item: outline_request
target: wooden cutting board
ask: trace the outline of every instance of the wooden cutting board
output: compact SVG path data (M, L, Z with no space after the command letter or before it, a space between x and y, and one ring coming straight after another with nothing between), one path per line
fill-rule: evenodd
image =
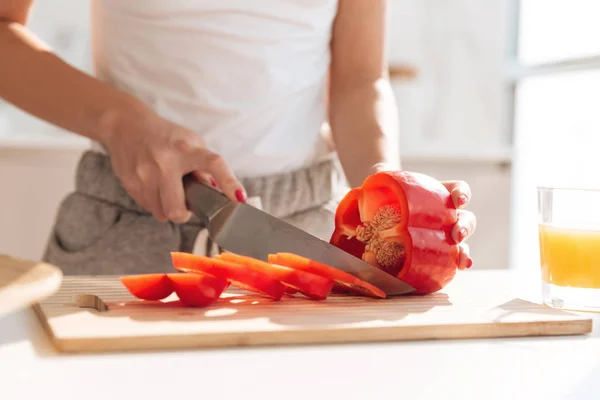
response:
M3 254L0 254L0 316L29 307L35 303L49 296L54 293L60 288L62 276L62 271L58 268L52 265L46 263L23 259Z
M592 319L515 298L499 289L503 284L476 273L461 274L442 292L427 296L404 296L382 300L338 295L319 302L299 297L286 297L279 302L232 288L227 290L217 304L207 308L187 308L176 305L177 295L165 299L176 303L138 301L127 292L116 277L65 277L59 291L34 308L57 348L65 352L86 352L152 349L181 349L269 345L390 341L429 339L444 339L586 334L592 331Z

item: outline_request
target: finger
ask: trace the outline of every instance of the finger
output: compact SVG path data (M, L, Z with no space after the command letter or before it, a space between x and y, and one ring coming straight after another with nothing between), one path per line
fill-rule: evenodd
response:
M167 219L175 223L182 224L187 222L192 218L192 213L187 209L185 200L184 189L181 177L175 173L168 174L165 174L161 182L159 193L163 212Z
M143 208L154 216L154 218L161 222L166 222L167 218L163 212L162 207L160 200L158 188L156 185L146 185L141 186L140 192L143 203Z
M132 199L143 209L150 212L150 207L146 202L143 196L140 182L137 179L127 178L122 180L122 184L124 188Z
M223 193L231 200L236 200L244 203L247 199L247 195L244 188L220 155L211 152L206 149L199 149L195 158L196 160L196 170L209 172L212 176Z
M451 194L455 207L460 208L464 208L469 202L471 198L471 190L469 185L465 181L455 180L453 181L443 181L441 182L448 190Z
M200 171L193 171L192 173L196 179L208 185L210 185L216 189L219 189L219 187L212 175L208 173Z
M460 251L459 252L459 259L458 268L459 270L463 270L471 268L473 261L471 257L470 256L470 252L469 245L466 243L461 243L459 246Z
M140 192L146 209L149 212L160 222L166 222L167 218L163 211L160 196L158 183L156 177L156 175L150 167L145 165L140 165L136 170L139 181Z
M460 243L467 239L468 237L472 235L476 228L477 221L475 215L471 211L465 210L458 210L458 220L452 229L451 234L452 238L456 243Z

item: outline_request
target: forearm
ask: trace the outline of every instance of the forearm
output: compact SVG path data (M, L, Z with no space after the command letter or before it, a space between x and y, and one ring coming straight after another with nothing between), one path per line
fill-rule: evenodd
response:
M380 169L388 168L399 169L400 165L397 112L394 96L388 81L383 79L376 83L364 84L345 89L332 88L329 116L333 139L343 168L349 183L352 187L360 186L366 177Z
M116 120L124 118L143 118L150 113L143 104L131 96L74 68L55 55L48 46L37 38L20 23L0 20L0 92L0 96L10 103L34 116L74 133L102 142L104 135L108 134Z

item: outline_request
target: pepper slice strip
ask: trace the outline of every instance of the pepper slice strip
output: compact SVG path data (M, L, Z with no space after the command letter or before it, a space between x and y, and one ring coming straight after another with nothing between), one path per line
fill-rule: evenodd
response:
M341 286L348 289L353 293L370 297L379 298L386 298L385 292L373 285L345 272L332 267L292 253L278 253L267 256L269 263L286 266L295 269L322 276L335 282L336 286Z
M242 265L228 261L184 252L172 252L171 255L173 266L178 270L185 272L194 272L207 273L231 282L231 284L239 288L267 296L279 301L285 293L286 287L279 281L262 272L247 268Z
M216 302L224 290L229 286L229 282L225 279L219 278L209 274L201 273L169 273L168 277L172 284L176 293L180 300L185 306L192 307L206 307Z
M286 293L289 293L289 289L296 290L308 298L315 300L322 300L326 299L334 284L333 280L320 275L292 268L274 263L266 262L258 259L229 252L225 252L220 255L215 256L215 258L233 262L258 271L263 271L270 276L282 282L287 286Z
M450 232L457 221L457 212L449 192L442 183L426 175L405 171L382 171L367 177L362 186L349 191L337 207L335 218L335 229L330 239L330 243L413 286L416 290L413 294L427 294L440 290L452 280L458 268L459 256L459 246L452 240Z
M156 301L161 300L171 295L174 290L172 283L166 274L160 273L156 273L154 274L145 274L122 276L121 275L120 280L127 290L134 296L143 300Z

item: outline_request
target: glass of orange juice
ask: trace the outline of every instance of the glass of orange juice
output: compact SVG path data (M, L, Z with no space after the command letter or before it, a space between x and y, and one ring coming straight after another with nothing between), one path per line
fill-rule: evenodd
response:
M538 207L540 258L544 301L548 306L581 311L600 311L600 190L548 187L538 187Z

